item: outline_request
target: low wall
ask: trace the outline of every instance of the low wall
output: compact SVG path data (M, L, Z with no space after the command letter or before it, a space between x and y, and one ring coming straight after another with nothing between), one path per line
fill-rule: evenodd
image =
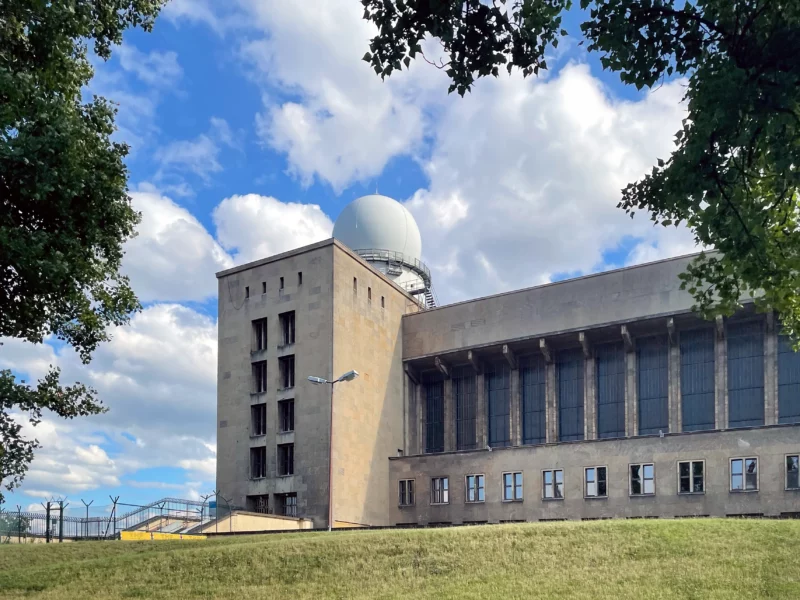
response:
M139 541L162 540L202 540L206 539L206 535L194 535L180 534L138 531L122 531L120 534L120 539L124 541Z
M223 517L216 521L212 521L201 528L196 528L195 533L225 533L248 532L281 531L290 531L310 529L314 526L311 520L299 518L243 511L236 511L231 515Z

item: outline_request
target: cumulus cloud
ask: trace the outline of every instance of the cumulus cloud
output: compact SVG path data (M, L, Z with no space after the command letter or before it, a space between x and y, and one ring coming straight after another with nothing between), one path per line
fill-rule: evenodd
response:
M282 202L272 197L249 194L226 198L214 209L213 218L216 228L218 241L226 250L234 254L235 261L241 264L329 238L334 224L318 205Z
M177 60L177 54L173 52L167 52L163 53L155 51L144 53L128 43L115 48L115 53L119 58L121 67L126 71L132 73L143 82L154 87L174 88L183 75L183 71Z

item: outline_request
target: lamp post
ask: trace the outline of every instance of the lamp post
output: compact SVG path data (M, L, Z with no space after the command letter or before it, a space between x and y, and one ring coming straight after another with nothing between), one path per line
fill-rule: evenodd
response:
M333 517L332 487L333 471L333 396L335 384L340 382L351 381L360 375L357 371L351 370L332 381L317 377L309 376L307 380L316 385L330 385L330 412L329 435L329 478L328 501L329 506L328 517L328 531L332 531Z

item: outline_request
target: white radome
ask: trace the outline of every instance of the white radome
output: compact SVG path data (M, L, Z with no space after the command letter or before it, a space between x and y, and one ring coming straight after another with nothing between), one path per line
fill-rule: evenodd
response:
M348 204L341 212L334 225L332 236L353 250L387 250L402 253L406 260L413 259L419 260L421 256L421 237L419 229L411 213L400 203L386 196L375 194L361 197Z

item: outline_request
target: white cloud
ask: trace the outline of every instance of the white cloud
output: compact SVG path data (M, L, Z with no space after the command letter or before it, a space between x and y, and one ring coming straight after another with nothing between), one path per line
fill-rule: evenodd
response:
M140 51L134 46L130 44L124 44L115 48L114 52L119 58L121 67L126 71L135 74L142 82L153 87L174 88L182 77L183 71L177 60L177 54L173 52L167 52L163 53L155 51L146 54Z
M151 186L140 186L140 191L131 193L133 208L142 213L142 221L138 227L138 234L125 245L126 254L123 263L123 273L129 275L133 288L142 302L203 300L215 295L217 288L214 273L234 265L230 257L190 212L159 193Z
M333 225L331 221L318 205L281 202L275 198L251 194L241 196L233 196L222 201L214 210L213 218L217 231L217 239L224 248L234 254L236 263L242 263L272 255L331 237Z

